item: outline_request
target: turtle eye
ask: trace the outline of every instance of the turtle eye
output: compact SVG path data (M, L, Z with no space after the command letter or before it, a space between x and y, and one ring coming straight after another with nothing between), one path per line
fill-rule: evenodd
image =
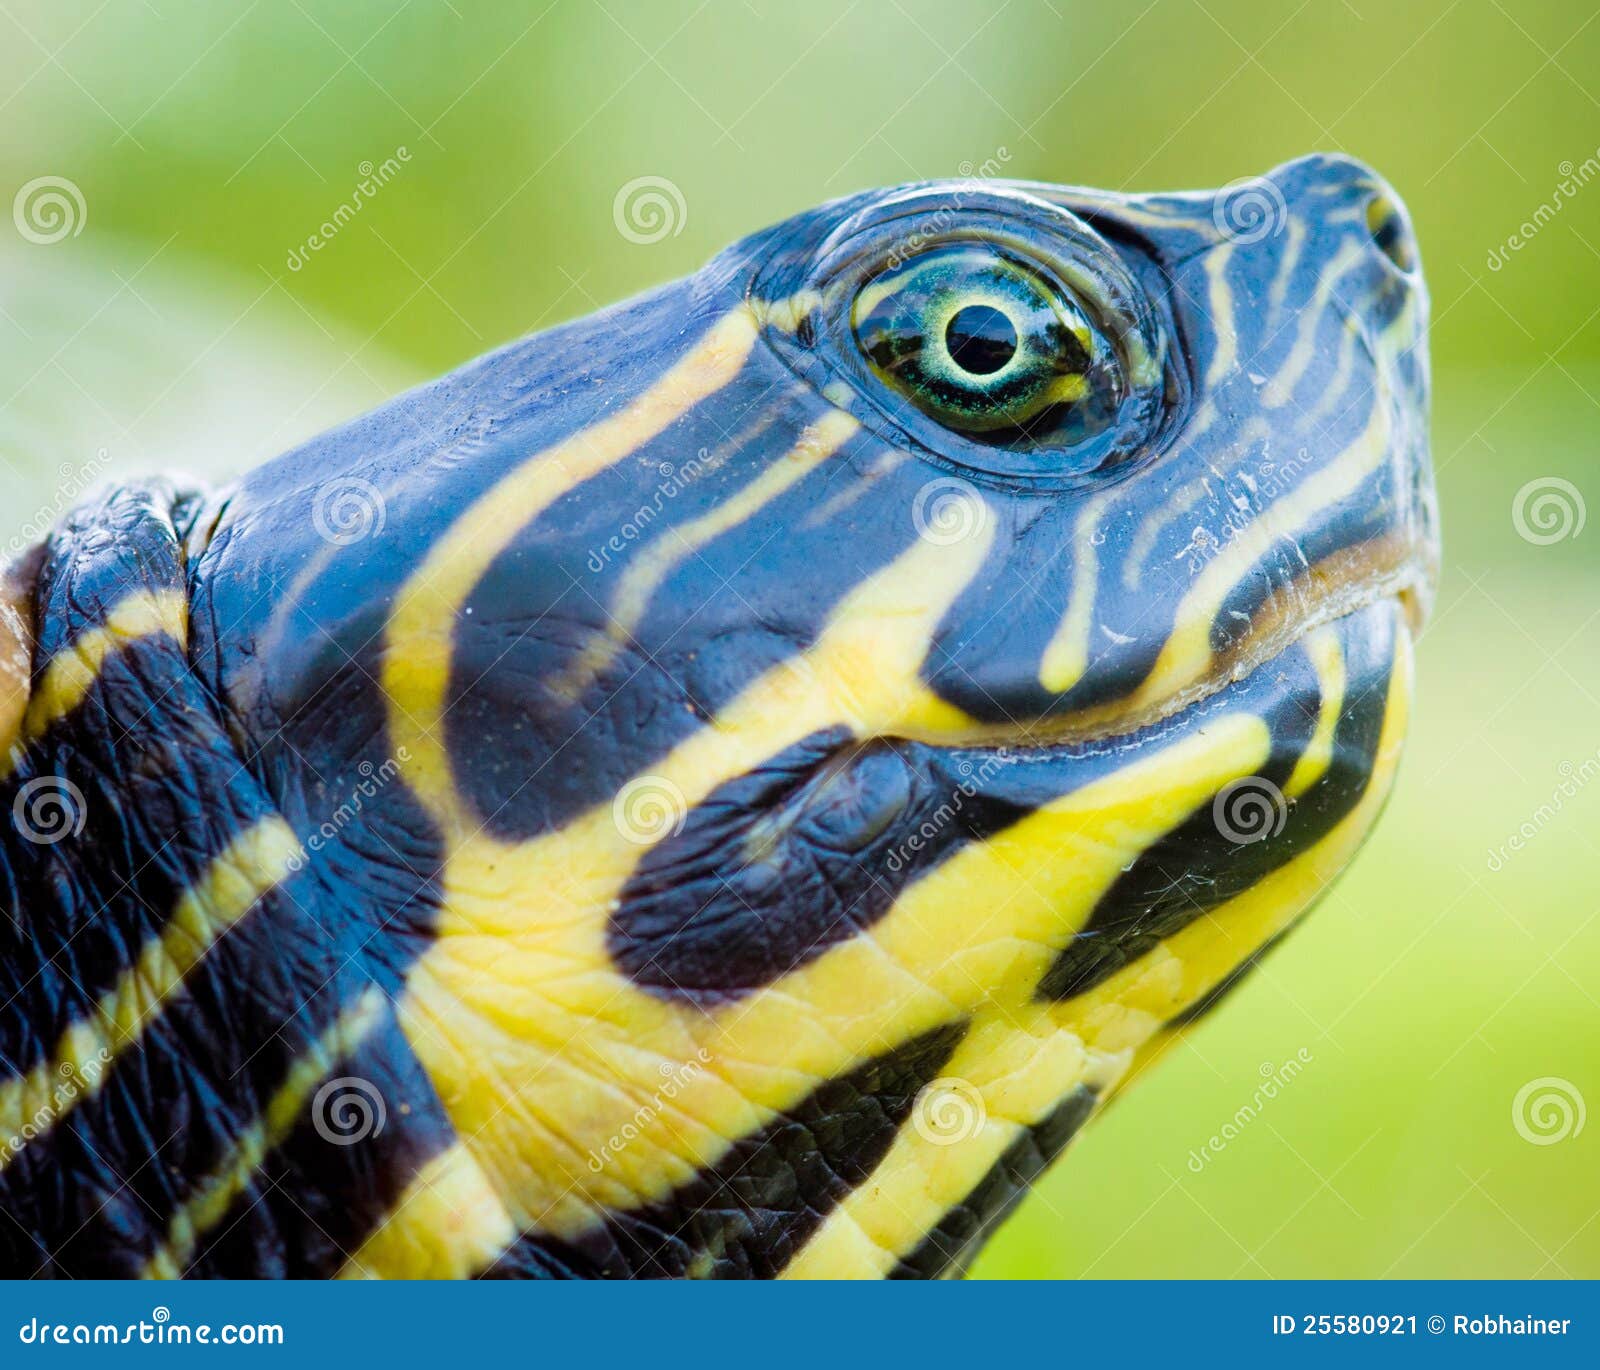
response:
M1041 267L978 241L937 247L884 270L863 283L851 306L850 321L857 345L876 377L938 423L984 445L1025 450L1070 448L1116 424L1124 390L1116 354L1075 294Z

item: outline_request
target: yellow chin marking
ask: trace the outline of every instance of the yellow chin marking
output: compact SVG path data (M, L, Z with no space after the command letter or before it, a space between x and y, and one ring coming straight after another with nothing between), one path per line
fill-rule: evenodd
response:
M942 1074L965 1085L958 1096L964 1140L940 1142L934 1129L904 1128L876 1172L839 1207L783 1274L788 1278L878 1278L916 1248L949 1209L964 1199L1028 1127L1041 1121L1074 1087L1087 1083L1105 1098L1125 1087L1178 1038L1162 1025L1200 1000L1269 940L1291 926L1341 873L1377 818L1394 778L1408 719L1411 690L1411 639L1400 633L1372 778L1358 805L1319 842L1246 892L1198 919L1092 990L1064 1003L1032 1003L981 1016ZM1324 647L1311 646L1326 691L1334 665ZM1343 662L1338 665L1338 697L1343 699Z
M468 1279L487 1267L518 1233L493 1185L466 1146L457 1143L423 1167L385 1223L372 1233L338 1273L339 1279Z
M1025 1127L1038 1123L1078 1084L1108 1091L1132 1060L1130 1043L1103 1049L1056 1021L1057 1006L1034 1000L1038 981L1130 861L1204 804L1222 786L1262 766L1270 738L1261 719L1238 714L1056 801L988 840L965 848L905 892L873 937L885 954L918 970L920 981L973 1019L971 1030L941 1074L960 1083L982 1124L956 1145L914 1121L901 1131L873 1178L847 1197L785 1272L789 1277L882 1275L978 1183Z
M1130 1046L1152 1053L1159 1044L1151 1038L1164 1023L1196 1003L1269 940L1289 927L1318 899L1345 868L1378 818L1394 779L1408 723L1412 688L1412 647L1409 634L1401 630L1396 636L1396 652L1371 779L1358 804L1321 840L1239 896L1198 919L1092 990L1054 1007L1060 1026L1079 1034L1088 1045L1110 1053Z
M456 834L446 866L438 939L413 970L400 1017L463 1139L506 1199L519 1225L571 1234L590 1224L598 1207L628 1207L661 1194L823 1079L880 1050L885 1040L859 1014L857 981L832 982L833 1009L798 1025L794 1000L782 988L713 1015L644 993L614 969L605 943L610 908L647 847L628 837L607 802L556 833L521 843L498 842L458 811L446 828ZM654 767L648 780L691 805L810 733L843 724L865 737L887 732L960 730L969 720L928 693L917 674L936 624L982 563L992 531L944 547L920 541L844 601L812 650L770 671ZM431 725L407 737L407 748L437 748L441 721L400 703L396 716ZM669 1107L659 1107L662 1079L687 1062L699 1063ZM625 1148L613 1144L644 1106L653 1118ZM419 791L431 807L449 812L459 802L451 793ZM942 1022L938 1004L922 992L924 1019ZM415 782L434 773L426 764L406 775Z

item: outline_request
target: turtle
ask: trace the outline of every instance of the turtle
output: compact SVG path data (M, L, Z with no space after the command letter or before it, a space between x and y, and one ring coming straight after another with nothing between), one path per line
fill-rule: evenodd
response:
M119 482L88 495L7 572L0 632L0 1272L18 1277L925 1277L958 1274L1077 1131L1291 929L1363 842L1390 791L1411 702L1413 646L1437 584L1438 523L1428 450L1427 298L1409 218L1395 190L1359 161L1318 153L1214 191L1135 195L975 175L850 195L742 239L688 278L507 345L217 489L171 477Z

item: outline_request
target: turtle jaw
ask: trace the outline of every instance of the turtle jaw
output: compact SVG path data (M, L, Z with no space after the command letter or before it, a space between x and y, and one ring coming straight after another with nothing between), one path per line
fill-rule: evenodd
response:
M1141 728L1085 741L959 749L935 752L941 783L952 793L978 791L966 808L1010 813L1027 838L1013 844L1031 885L1056 903L1059 920L1054 961L1030 983L1033 998L1067 1005L1082 1002L1092 1022L1068 1016L1090 1044L1102 1025L1091 1006L1117 1004L1141 995L1137 1017L1154 1027L1184 1014L1299 918L1341 870L1372 829L1392 782L1409 717L1413 636L1408 587L1376 596L1307 630L1237 679Z

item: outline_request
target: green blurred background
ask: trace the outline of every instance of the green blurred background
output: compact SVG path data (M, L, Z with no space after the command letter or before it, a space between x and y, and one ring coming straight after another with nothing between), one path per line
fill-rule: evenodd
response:
M1447 544L1443 588L1421 649L1417 724L1388 819L1315 918L1084 1137L1006 1228L978 1267L985 1276L1600 1276L1600 1124L1578 1130L1580 1099L1600 1106L1600 771L1600 527L1575 531L1600 493L1594 441L1600 409L1600 174L1600 22L1578 1L1255 4L1224 0L807 3L241 0L6 0L0 7L0 189L8 200L39 176L67 178L83 197L58 223L0 224L0 534L13 546L95 479L175 466L214 476L231 472L502 341L691 270L732 238L828 197L873 185L954 174L1001 155L1013 175L1136 190L1218 185L1312 149L1342 149L1375 163L1412 208L1434 299L1435 447ZM618 188L647 174L674 182L686 207L677 233L640 245L613 226ZM1197 1172L1189 1156L1251 1099L1263 1071L1304 1051L1304 1072ZM397 173L298 271L288 259L376 165L406 149ZM1521 536L1513 509L1528 482L1561 477L1566 536ZM1572 1112L1545 1136L1513 1119L1519 1090L1552 1076Z

